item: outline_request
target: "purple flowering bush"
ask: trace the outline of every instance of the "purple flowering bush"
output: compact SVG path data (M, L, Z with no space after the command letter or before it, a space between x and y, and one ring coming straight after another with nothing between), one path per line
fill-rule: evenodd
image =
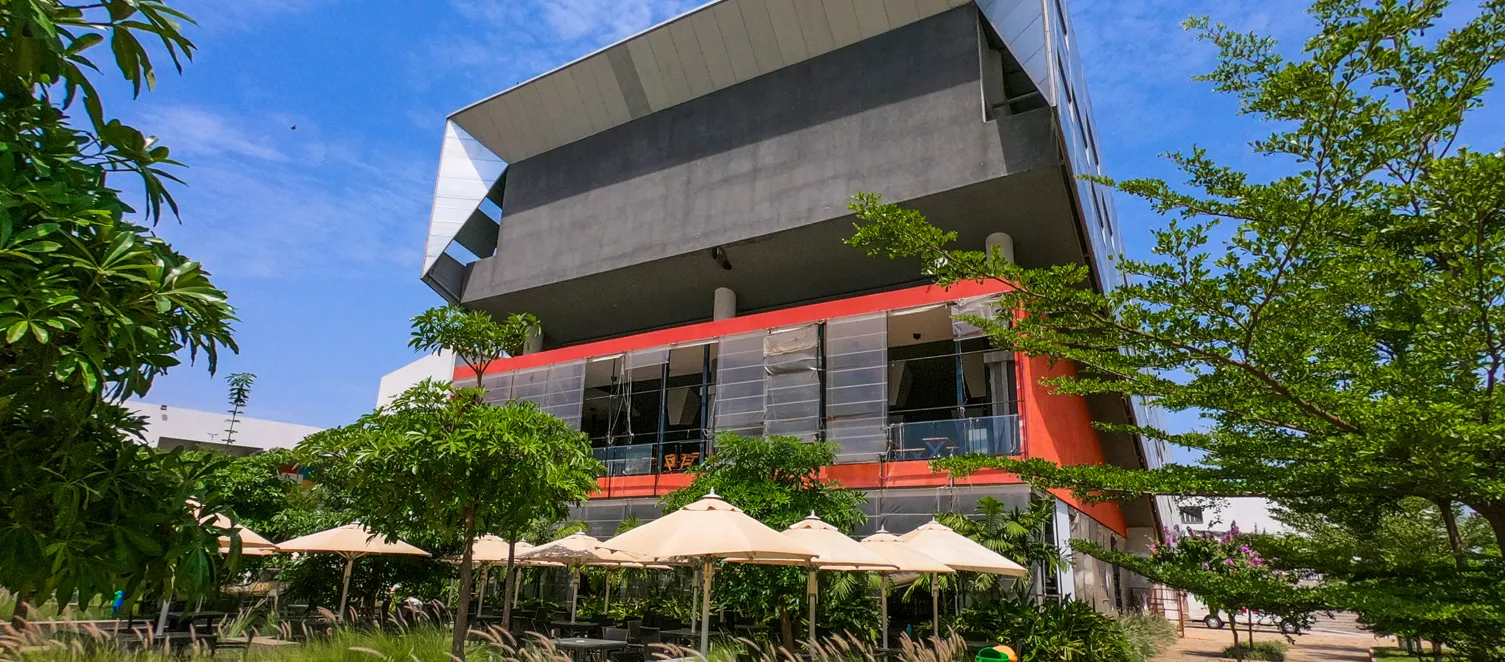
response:
M1149 558L1127 553L1110 551L1087 541L1073 541L1076 550L1121 566L1159 583L1195 594L1211 610L1228 615L1236 647L1241 642L1234 617L1247 610L1267 614L1279 621L1286 621L1300 628L1310 625L1314 613L1324 609L1329 602L1317 587L1303 585L1298 574L1272 568L1251 543L1252 539L1234 528L1225 533L1200 533L1176 528L1165 529L1164 543L1152 544Z

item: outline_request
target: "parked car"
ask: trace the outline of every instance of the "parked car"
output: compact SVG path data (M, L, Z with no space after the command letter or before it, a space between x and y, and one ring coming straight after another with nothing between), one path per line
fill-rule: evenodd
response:
M1227 623L1223 614L1211 611L1199 601L1188 600L1188 620L1200 620L1210 629L1222 629ZM1300 628L1296 624L1272 615L1257 612L1253 612L1255 624L1260 626L1275 627L1283 634L1292 635L1300 633ZM1239 614L1237 620L1240 625L1246 624L1249 616L1248 610L1242 610Z

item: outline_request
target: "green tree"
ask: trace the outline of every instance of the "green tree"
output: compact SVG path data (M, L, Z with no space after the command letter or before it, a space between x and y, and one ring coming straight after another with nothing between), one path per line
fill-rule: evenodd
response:
M155 40L176 66L194 50L179 26L187 18L161 2L19 0L0 4L0 518L0 582L26 598L53 591L66 601L77 590L83 600L124 586L132 602L140 592L172 585L192 593L209 589L218 562L214 533L201 526L185 504L208 466L184 455L155 453L129 439L140 427L117 402L146 394L156 376L187 359L205 358L212 373L220 348L235 349L231 334L232 310L198 264L175 251L142 223L156 224L164 207L177 211L165 183L174 180L168 149L107 115L90 75L100 71L100 49L138 93L155 82L154 60L140 40ZM118 194L124 180L142 186L140 223L126 219L135 211ZM199 499L210 513L220 505L211 499Z
M1432 503L1413 497L1339 517L1289 509L1277 510L1277 516L1291 531L1279 536L1256 537L1253 544L1276 568L1299 568L1322 577L1335 607L1357 612L1361 623L1378 633L1412 639L1424 639L1449 647L1466 659L1496 659L1505 642L1505 581L1495 569L1499 556L1487 521L1460 508L1453 515L1471 562L1464 569L1456 566L1442 516Z
M473 311L452 304L430 309L412 319L413 329L409 344L415 350L427 352L442 350L451 351L478 375L483 375L492 362L507 355L515 355L522 350L530 334L541 333L540 321L530 313L512 314L500 321L483 311Z
M1049 572L1063 569L1068 564L1055 546L1047 541L1045 533L1055 520L1055 500L1032 496L1026 508L1009 509L1002 501L986 495L977 504L975 516L948 512L935 514L937 520L957 532L1010 559L1021 561L1029 568L1041 568ZM996 575L975 572L971 586L976 590L997 594L998 580Z
M1151 258L1116 260L1125 282L1103 293L1084 265L1026 269L993 254L947 248L956 235L932 226L919 214L860 194L851 205L862 222L851 243L875 255L920 259L926 274L943 283L991 279L1010 285L992 319L977 319L1000 347L1073 363L1077 373L1047 382L1057 394L1125 394L1174 411L1197 411L1209 422L1205 432L1176 434L1142 425L1099 425L1100 429L1159 439L1199 452L1202 463L1141 471L1107 466L1059 466L1046 460L963 457L936 463L958 475L986 466L1015 472L1039 487L1065 487L1088 499L1125 499L1157 494L1200 496L1264 495L1311 512L1370 510L1401 497L1421 498L1437 506L1456 569L1474 568L1455 519L1459 503L1481 516L1499 543L1505 540L1505 423L1501 420L1505 351L1505 153L1496 144L1477 150L1459 144L1460 130L1492 84L1490 73L1505 55L1505 1L1485 0L1476 15L1445 31L1438 27L1449 3L1436 0L1320 0L1309 11L1318 28L1294 60L1281 55L1274 39L1194 18L1186 25L1220 50L1219 64L1201 79L1238 99L1240 112L1275 127L1249 148L1287 173L1264 182L1216 160L1201 147L1169 156L1187 180L1178 186L1157 179L1095 180L1144 201L1171 221L1157 232ZM1496 562L1479 569L1505 577Z
M666 513L679 509L714 491L750 516L779 531L814 513L836 528L849 532L867 520L860 507L867 501L863 493L842 488L838 482L820 477L823 468L835 463L835 444L811 443L789 435L752 438L724 432L715 437L715 453L692 469L692 483L663 497L661 505ZM715 584L717 604L766 620L778 617L785 646L794 649L794 614L800 611L808 574L802 569L728 563Z
M228 375L227 382L230 387L229 393L230 417L225 434L225 441L227 445L232 444L235 431L235 426L250 397L251 388L257 376L252 373L239 372Z
M1276 569L1253 548L1249 537L1240 535L1236 529L1223 534L1170 531L1165 542L1152 545L1150 558L1128 553L1110 551L1090 541L1073 541L1075 549L1119 565L1157 582L1193 593L1206 604L1212 613L1226 612L1235 650L1240 646L1237 615L1245 610L1267 614L1297 628L1309 626L1314 612L1326 608L1331 602L1320 588L1300 585L1305 574ZM1253 623L1245 646L1253 644Z
M522 351L530 335L541 334L541 324L537 318L528 313L513 313L499 321L484 311L471 311L454 304L430 309L412 319L413 327L409 346L420 351L446 350L459 357L476 375L476 387L486 391L484 376L493 362L508 355L516 355ZM496 524L509 545L503 592L503 623L510 623L513 597L516 590L515 555L516 544L528 529L539 522L552 522L562 518L553 502L522 499Z
M320 480L345 494L363 523L378 533L396 536L413 529L429 529L461 544L460 587L452 654L463 659L473 572L472 549L474 540L481 534L517 535L519 530L508 528L520 511L564 513L595 490L598 466L585 435L526 401L496 406L486 405L480 389L453 390L428 379L399 396L393 403L362 417L356 424L310 435L296 450L302 464L314 468Z
M1025 269L994 255L946 248L955 235L931 226L920 214L860 194L851 205L864 222L850 242L874 254L921 258L926 273L944 283L983 278L1009 283L998 318L980 320L1002 347L1073 362L1082 374L1051 381L1057 393L1128 393L1174 411L1201 411L1211 426L1206 433L1173 434L1139 425L1124 430L1203 452L1203 464L1141 471L966 458L949 465L961 469L994 464L1040 482L1116 498L1158 493L1217 496L1266 495L1278 498L1418 496L1437 503L1463 503L1489 520L1499 540L1505 540L1505 433L1499 411L1505 399L1505 333L1505 151L1477 151L1455 144L1464 119L1492 83L1487 74L1505 55L1505 3L1488 0L1477 17L1444 34L1428 36L1448 3L1334 0L1311 7L1318 29L1296 62L1281 57L1272 38L1236 32L1199 18L1187 24L1220 48L1220 65L1202 79L1239 99L1242 113L1276 124L1275 133L1250 145L1254 153L1292 164L1294 172L1263 183L1216 161L1203 149L1170 155L1188 179L1180 188L1155 179L1100 182L1143 200L1173 221L1155 233L1154 258L1117 260L1129 283L1103 293L1091 288L1086 266Z

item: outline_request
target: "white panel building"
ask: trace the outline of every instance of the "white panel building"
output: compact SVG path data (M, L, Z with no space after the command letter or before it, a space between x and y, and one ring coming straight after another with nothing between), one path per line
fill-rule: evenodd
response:
M237 418L233 440L226 444L226 431L229 426L229 414L224 412L210 412L145 402L127 402L123 407L146 418L145 443L153 447L165 449L182 448L193 450L211 450L229 455L244 456L275 448L290 448L309 435L322 430L318 427L243 417Z

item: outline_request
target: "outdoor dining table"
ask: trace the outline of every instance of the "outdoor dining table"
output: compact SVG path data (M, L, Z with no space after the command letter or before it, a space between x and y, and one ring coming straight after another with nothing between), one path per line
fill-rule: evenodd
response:
M582 637L586 635L599 634L600 625L597 623L582 621L572 621L562 620L560 621L551 621L549 624L552 632L556 633L558 637Z
M660 636L664 641L677 643L684 642L693 643L696 637L698 637L698 631L694 631L688 628L679 628L681 629L664 630L660 632Z
M609 652L628 648L628 642L624 641L578 637L569 637L567 638L558 638L551 640L554 646L570 655L572 659L583 662L587 660L594 659L604 662Z
M207 633L213 631L215 624L226 618L229 614L222 611L215 611L201 610L201 611L185 613L181 612L168 612L168 630L185 631L191 626L198 628Z

